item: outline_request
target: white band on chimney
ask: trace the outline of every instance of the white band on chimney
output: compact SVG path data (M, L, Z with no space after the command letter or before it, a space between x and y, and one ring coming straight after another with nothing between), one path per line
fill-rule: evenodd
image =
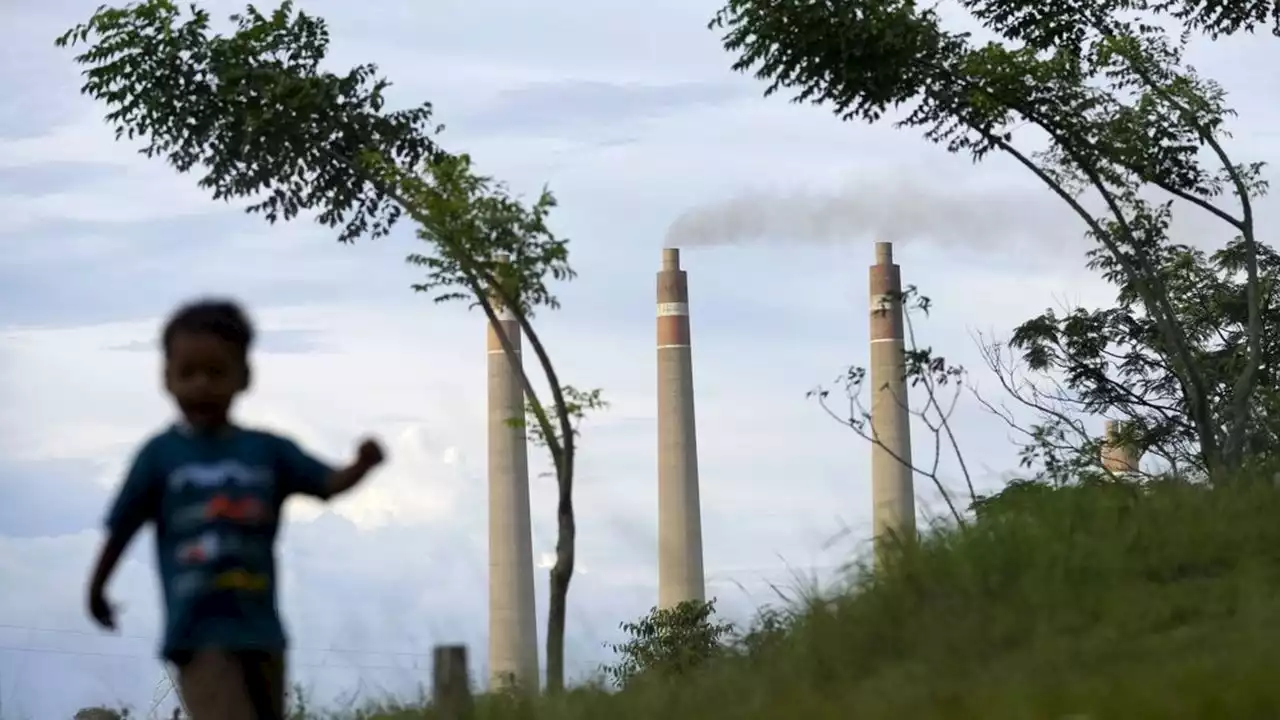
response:
M657 304L657 317L678 316L689 316L689 310L688 303L684 302L666 302Z
M515 322L517 319L515 313L511 309L504 306L496 309L496 315L499 321L508 322L506 321Z

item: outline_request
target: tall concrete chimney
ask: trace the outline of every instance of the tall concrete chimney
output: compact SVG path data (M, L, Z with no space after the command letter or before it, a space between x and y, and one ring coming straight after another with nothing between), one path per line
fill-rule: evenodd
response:
M705 589L701 529L690 327L686 272L680 269L679 249L664 248L661 270L657 275L658 458L659 512L659 608L670 608L684 601L705 600Z
M878 551L883 548L887 533L893 533L903 538L915 536L915 519L913 473L911 466L910 419L907 402L907 384L905 380L904 325L900 268L893 262L892 243L878 241L875 245L876 263L871 266L869 278L871 311L869 324L870 334L871 430L874 441L871 451L873 514L873 533Z
M1135 447L1121 438L1125 429L1122 421L1108 420L1105 424L1104 437L1101 452L1101 463L1104 468L1113 473L1120 474L1134 473L1138 472L1142 453Z
M525 396L517 364L508 359L501 346L498 332L503 332L519 354L521 347L521 332L513 312L494 301L499 325L489 324L487 335L488 389L489 555L489 659L491 684L495 689L514 687L536 689L540 686L538 659L526 433L523 425L513 425L512 420L523 420ZM498 262L508 262L508 256L499 255Z

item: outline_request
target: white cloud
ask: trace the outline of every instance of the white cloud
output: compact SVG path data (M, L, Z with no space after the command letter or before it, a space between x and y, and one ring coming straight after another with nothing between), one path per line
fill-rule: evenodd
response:
M121 174L108 183L91 183L62 192L42 194L34 197L15 197L6 199L0 206L4 219L0 224L0 233L12 235L29 232L40 223L53 220L109 224L124 224L192 215L208 214L212 209L207 200L193 189L176 190L173 178L162 172L163 166L145 170L134 170ZM162 205L153 200L158 197L166 198Z
M102 164L125 167L141 167L152 165L136 153L137 143L114 141L114 133L103 120L98 109L86 103L79 103L77 115L39 135L0 140L0 168L18 168L55 163L71 163Z

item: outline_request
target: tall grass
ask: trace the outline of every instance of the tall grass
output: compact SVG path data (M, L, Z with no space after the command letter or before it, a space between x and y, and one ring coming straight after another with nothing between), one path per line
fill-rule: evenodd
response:
M755 636L751 652L738 651L678 680L640 684L618 693L583 687L562 697L525 701L480 697L476 720L753 720L757 719L870 720L1144 720L1280 718L1280 494L1271 483L1240 483L1214 488L1164 480L1147 486L1096 485L1030 493L988 510L967 527L936 528L881 569L854 568L843 591L809 598L791 609L785 632ZM406 709L382 718L432 717L429 710Z

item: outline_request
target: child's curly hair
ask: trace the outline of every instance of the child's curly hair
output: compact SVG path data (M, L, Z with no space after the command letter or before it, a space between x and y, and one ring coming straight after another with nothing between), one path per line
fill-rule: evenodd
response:
M203 299L183 305L173 313L163 329L162 344L165 355L169 355L174 336L181 333L196 333L213 335L237 348L243 361L247 362L249 351L255 338L255 331L245 311L234 301L223 299Z

